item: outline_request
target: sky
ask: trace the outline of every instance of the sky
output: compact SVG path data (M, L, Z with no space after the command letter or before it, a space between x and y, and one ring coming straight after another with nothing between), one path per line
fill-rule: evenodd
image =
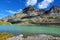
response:
M24 8L30 5L34 7L34 8L41 9L48 10L53 6L60 6L60 0L0 0L0 19L5 17L8 16L12 16L16 13L23 10Z

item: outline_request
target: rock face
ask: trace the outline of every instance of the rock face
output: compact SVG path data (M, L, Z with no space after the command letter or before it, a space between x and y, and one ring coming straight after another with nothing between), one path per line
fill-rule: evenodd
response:
M20 12L16 13L13 17L11 17L7 18L9 17L5 18L7 21L12 23L13 24L34 24L47 23L60 23L60 7L56 6L53 6L50 10L46 11L42 9L38 9L34 8L30 5L24 9Z
M56 6L54 6L50 9L49 13L49 17L50 16L54 18L54 21L52 22L59 23L60 23L59 19L60 21L60 7Z

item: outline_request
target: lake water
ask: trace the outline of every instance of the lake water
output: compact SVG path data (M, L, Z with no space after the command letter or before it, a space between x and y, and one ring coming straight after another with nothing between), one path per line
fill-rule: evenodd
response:
M60 35L60 26L27 26L15 25L0 25L0 32L5 32L17 34L24 33L32 33L37 34L35 33L40 33L53 34Z

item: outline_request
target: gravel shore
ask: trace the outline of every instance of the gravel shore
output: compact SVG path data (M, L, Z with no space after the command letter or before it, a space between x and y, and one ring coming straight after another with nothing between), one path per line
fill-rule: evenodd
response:
M20 35L12 37L13 38L9 38L6 40L60 40L60 37L55 37L51 35L42 34L36 35L28 36L25 38L22 37L25 35L21 34Z

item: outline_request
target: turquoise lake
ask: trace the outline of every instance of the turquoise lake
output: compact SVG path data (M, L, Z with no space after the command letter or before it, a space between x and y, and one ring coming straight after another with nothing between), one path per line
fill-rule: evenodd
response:
M16 25L0 25L0 33L3 32L14 33L14 34L27 33L32 33L37 34L35 33L40 33L53 34L60 35L60 26L28 26Z

